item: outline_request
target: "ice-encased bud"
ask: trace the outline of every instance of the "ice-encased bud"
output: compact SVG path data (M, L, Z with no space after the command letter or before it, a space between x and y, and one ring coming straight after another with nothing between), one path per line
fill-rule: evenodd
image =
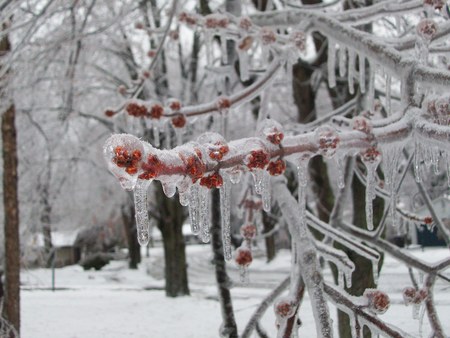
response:
M388 309L390 305L390 301L389 296L385 293L379 290L375 289L366 289L364 292L363 296L367 298L368 302L368 308L373 312L378 314L382 314L386 312Z
M223 136L217 133L211 132L207 132L198 137L197 141L201 144L205 146L207 149L208 154L208 158L216 161L220 161L229 152L229 148L226 141Z
M270 119L266 119L260 122L257 129L257 136L261 137L262 139L266 140L275 145L280 145L284 137L283 127L277 121Z
M134 136L127 134L116 134L107 139L104 145L104 157L111 172L119 181L123 189L128 190L133 190L137 182L139 169L145 152L141 140Z
M321 126L315 130L316 139L319 149L321 155L328 158L334 156L338 148L340 142L340 138L337 132L334 128L327 126Z
M429 41L436 35L438 28L434 20L430 19L422 19L418 24L416 28L416 31L419 37L425 40Z
M290 297L283 297L279 299L274 303L274 309L276 316L282 318L286 319L292 317L294 314L296 309L295 300Z

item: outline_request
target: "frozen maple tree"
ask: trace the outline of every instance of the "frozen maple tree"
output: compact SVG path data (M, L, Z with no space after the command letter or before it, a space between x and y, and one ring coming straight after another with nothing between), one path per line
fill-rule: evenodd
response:
M450 231L438 216L432 205L425 179L430 171L450 173L450 74L448 60L450 28L448 4L444 1L267 1L244 2L228 0L218 6L200 1L198 11L177 1L171 1L164 14L164 23L157 29L152 22L136 22L135 28L157 36L158 44L147 53L152 61L136 82L118 89L126 98L119 107L106 111L106 115L123 124L149 132L153 144L131 134L115 134L106 141L104 152L110 171L116 176L123 188L134 191L139 244L147 245L151 233L148 212L147 191L152 181L160 181L166 195L171 198L177 194L181 205L189 207L191 230L207 243L213 236L211 225L218 222L217 189L220 194L220 215L224 258L240 266L243 278L252 261L252 243L259 230L252 221L252 214L262 209L268 212L277 205L292 237L292 275L276 289L261 306L242 332L241 337L249 337L256 328L262 337L259 320L268 303L273 301L279 337L294 337L301 331L297 318L304 291L308 292L315 318L317 337L333 337L333 330L328 303L332 303L349 318L350 336L355 337L372 334L393 337L407 337L410 328L396 328L377 316L389 310L389 294L376 288L381 254L387 253L424 277L422 285L412 279L411 285L404 285L404 302L427 314L433 337L445 337L434 300L433 287L438 278L450 283L444 272L450 265L450 258L430 265L422 262L384 239L385 228L399 229L404 222L436 226L449 244ZM172 98L168 94L164 101L140 99L139 94L152 79L152 71L162 53L172 48L170 40L188 36L193 30L204 44L200 60L207 70L204 77L214 85L210 99L198 104L189 104L187 97ZM311 162L321 158L337 168L335 197L327 217L320 216L323 196L316 205L308 202ZM241 229L242 245L233 251L230 225L231 189L248 175L252 177L255 194L243 201L247 219ZM304 117L300 124L286 118L286 101L294 99L300 114L316 114L315 108L305 111L307 90L314 94L320 91L330 102L329 111L311 121ZM429 216L419 216L397 201L410 173L429 210ZM351 287L361 260L355 260L349 251L372 263L373 283L359 294L351 294ZM351 189L356 197L355 180L363 184L365 220L350 218L344 213L350 209L348 198ZM254 111L258 114L254 135L236 136L230 129ZM234 318L225 313L221 336L239 337ZM334 266L336 284L324 281L319 258ZM289 189L285 171L297 167L296 189ZM170 134L176 135L178 145L159 149L161 136L170 141ZM386 201L385 208L375 211L376 198ZM205 133L193 138L194 131L203 128ZM288 296L277 298L288 285ZM296 85L303 80L309 83L307 87Z

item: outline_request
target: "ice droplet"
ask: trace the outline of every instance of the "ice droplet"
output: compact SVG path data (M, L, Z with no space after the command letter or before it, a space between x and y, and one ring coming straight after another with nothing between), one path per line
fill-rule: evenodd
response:
M210 239L210 192L208 188L203 187L199 187L200 205L200 235L201 239L204 243L208 243Z
M136 220L137 232L138 241L141 246L145 246L148 244L150 237L150 224L148 216L147 203L147 190L152 180L138 180L134 189L135 216Z
M328 43L328 58L327 62L328 80L328 84L330 88L334 88L336 85L336 76L335 72L336 62L336 49L335 42L329 38Z
M220 205L222 225L222 236L223 244L224 256L226 260L230 260L232 257L231 238L230 215L230 195L231 183L227 175L223 175L223 184L220 188Z
M200 230L200 205L199 186L196 184L192 184L190 188L189 199L189 210L191 226L192 233L196 235L199 234Z

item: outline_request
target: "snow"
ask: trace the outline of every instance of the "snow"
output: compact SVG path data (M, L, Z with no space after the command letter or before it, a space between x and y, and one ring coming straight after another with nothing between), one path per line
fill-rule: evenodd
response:
M209 245L194 245L187 248L191 297L166 298L164 291L162 248L150 249L150 258L145 258L138 270L127 270L127 261L113 261L101 271L84 271L78 266L70 266L56 270L56 292L51 291L51 269L26 270L22 272L22 338L44 338L52 337L87 338L156 337L210 338L218 336L218 329L221 323L220 308L217 298ZM235 285L232 292L238 328L242 331L247 321L262 299L283 279L289 274L290 254L288 250L281 250L275 260L267 265L261 251L254 249L254 261L249 268L249 283L246 287L239 283L239 270L232 262L227 265ZM379 317L396 326L404 328L413 335L418 335L419 322L412 319L412 307L403 305L402 289L410 284L407 268L386 255L380 278L380 289L388 293L392 304L389 310ZM436 306L446 333L450 331L450 322L446 319L450 314L450 296L447 285L439 280L435 287ZM301 336L315 337L315 327L309 300L305 298L300 311L300 317L303 324L300 328ZM417 250L408 251L426 262L436 262L448 256L448 248ZM270 307L261 322L271 338L276 336L274 312ZM327 267L324 271L325 280L331 281L331 272ZM425 316L423 329L426 337L429 332L428 322ZM330 307L330 315L335 320L335 307ZM445 275L450 275L449 269Z

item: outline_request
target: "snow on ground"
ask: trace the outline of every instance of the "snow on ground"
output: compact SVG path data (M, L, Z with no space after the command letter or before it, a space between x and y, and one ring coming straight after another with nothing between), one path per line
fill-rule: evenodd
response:
M55 270L56 291L51 291L52 274L50 269L25 270L22 274L22 338L102 338L140 337L163 338L167 337L194 338L216 338L221 321L219 304L217 299L209 245L187 246L191 297L166 298L163 289L162 248L154 248L136 271L128 270L126 261L114 261L99 271L85 271L78 265ZM290 259L288 251L282 251L272 263L266 264L262 256L256 259L250 270L250 284L245 286L238 282L238 270L230 263L229 273L238 286L232 289L233 300L238 326L241 330L263 297L288 274ZM410 285L407 268L390 257L386 257L380 281L380 289L387 291L393 305L382 318L414 335L418 335L419 329L418 321L412 319L412 308L403 306L401 294L403 288ZM435 288L437 308L446 331L450 333L450 285L438 282ZM315 337L315 329L308 298L302 304L300 315L303 324L301 331L304 337ZM426 261L435 262L449 256L449 249L429 249L425 251L415 250L410 252ZM261 322L271 337L275 336L274 317L273 312L270 308ZM424 323L424 336L430 331L426 317ZM326 269L325 276L329 279L330 273ZM331 312L335 318L335 311L332 307Z

